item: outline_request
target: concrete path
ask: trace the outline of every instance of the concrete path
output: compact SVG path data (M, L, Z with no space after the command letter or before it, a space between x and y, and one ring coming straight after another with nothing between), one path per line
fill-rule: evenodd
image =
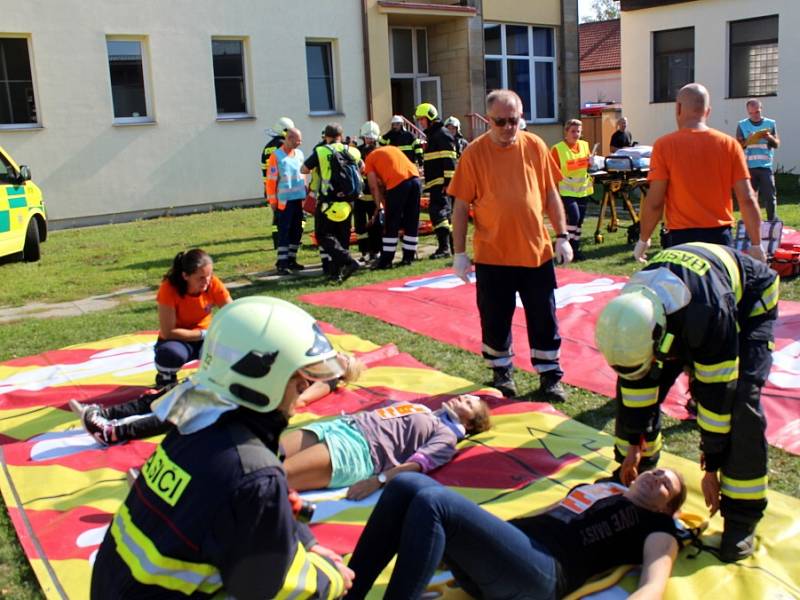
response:
M112 309L126 302L151 302L155 300L156 288L134 288L119 290L115 292L72 301L57 303L32 303L18 307L8 308L0 308L0 324L8 323L28 319L41 319L78 316L94 312ZM272 281L286 278L277 275L274 271L247 273L243 278L225 282L227 289L234 289L262 281ZM321 276L322 272L320 265L316 265L295 273L297 277ZM435 250L435 246L424 245L419 248L419 253L420 260L426 259Z

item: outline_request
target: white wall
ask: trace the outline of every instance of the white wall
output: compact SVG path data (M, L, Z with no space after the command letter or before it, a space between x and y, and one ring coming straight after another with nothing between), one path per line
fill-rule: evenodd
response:
M0 34L30 34L40 130L0 131L0 142L18 161L30 165L36 182L43 188L50 219L67 219L259 198L263 195L258 157L266 139L265 131L282 115L291 116L304 133L306 150L312 149L327 121L341 121L347 134L355 134L367 115L360 10L360 2L312 2L280 3L255 0L144 0L134 3L121 0L0 0ZM106 43L106 35L146 35L155 125L114 126ZM211 53L211 36L241 36L247 38L252 119L232 122L217 121ZM309 116L305 46L305 38L334 39L338 116Z
M639 143L652 143L657 137L675 129L674 103L652 103L652 32L691 26L695 27L695 80L709 88L712 107L709 124L734 136L738 121L746 117L745 98L727 99L728 73L728 21L779 14L779 83L777 96L762 98L765 116L776 119L782 143L775 156L776 164L800 170L800 124L795 117L797 100L800 95L800 37L796 31L800 18L800 2L793 0L700 0L649 9L622 12L621 23L622 49L622 99L630 129Z
M580 78L580 96L581 106L587 103L608 102L621 102L622 96L622 79L620 70L613 71L602 71L581 73Z

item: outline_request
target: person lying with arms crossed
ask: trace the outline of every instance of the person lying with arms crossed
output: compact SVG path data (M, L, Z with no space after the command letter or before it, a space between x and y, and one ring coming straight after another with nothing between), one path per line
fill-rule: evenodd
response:
M661 598L679 549L674 518L686 498L686 487L680 474L666 468L643 472L628 487L609 481L574 487L562 501L538 514L505 522L454 491L419 473L402 473L383 492L368 521L348 565L356 574L347 600L362 600L395 553L397 558L384 598L392 600L420 599L442 559L464 591L474 597L488 600L517 598L556 599L573 592L593 576L625 564L643 564L638 588L630 599Z
M290 487L300 491L330 487L334 488L350 486L347 499L357 500L367 497L403 471L428 472L450 461L455 456L457 443L469 435L486 431L491 426L488 405L476 395L464 394L443 403L442 408L434 411L421 404L401 402L371 411L366 411L308 424L281 437L281 446L285 454L284 466Z

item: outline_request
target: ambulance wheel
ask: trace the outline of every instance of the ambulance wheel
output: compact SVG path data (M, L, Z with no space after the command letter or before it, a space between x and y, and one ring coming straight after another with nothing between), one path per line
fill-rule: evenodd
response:
M602 243L604 242L604 238L603 234L599 233L596 233L595 236L595 242L598 243Z
M23 260L27 262L37 262L40 258L40 242L38 225L35 218L31 218L26 231L25 242L22 254Z

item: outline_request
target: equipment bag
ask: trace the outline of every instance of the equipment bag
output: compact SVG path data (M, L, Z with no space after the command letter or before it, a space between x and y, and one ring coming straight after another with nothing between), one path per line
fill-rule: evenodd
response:
M795 245L792 249L782 248L777 248L772 256L770 260L770 267L778 273L782 279L790 278L800 274L800 246Z
M768 257L773 255L781 244L783 225L782 220L774 220L770 221L763 221L760 228L761 242L762 247ZM743 221L738 220L734 235L734 247L743 252L748 250L752 244L746 231Z
M338 201L355 201L360 196L362 189L362 181L357 162L346 148L342 150L338 150L334 147L329 145L330 155L330 187L329 197Z

